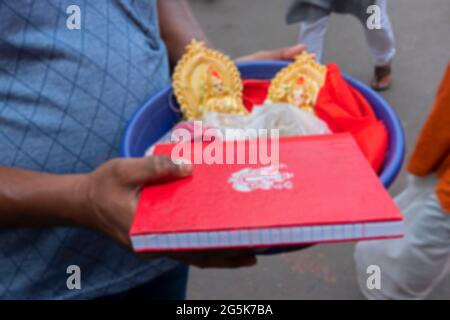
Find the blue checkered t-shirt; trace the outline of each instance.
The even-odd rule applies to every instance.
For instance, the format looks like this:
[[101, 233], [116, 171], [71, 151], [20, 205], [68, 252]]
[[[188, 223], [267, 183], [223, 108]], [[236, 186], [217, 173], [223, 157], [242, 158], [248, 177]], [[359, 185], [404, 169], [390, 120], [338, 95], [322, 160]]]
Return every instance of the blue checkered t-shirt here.
[[[118, 156], [120, 139], [128, 119], [144, 101], [169, 83], [169, 75], [166, 49], [160, 38], [157, 17], [156, 0], [1, 0], [0, 5], [0, 166], [15, 167], [59, 174], [90, 172], [108, 159]], [[134, 255], [102, 236], [89, 231], [72, 228], [3, 230], [0, 234], [0, 298], [40, 299], [91, 298], [117, 293], [144, 283], [174, 267], [176, 263], [165, 259], [146, 261]], [[68, 276], [66, 268], [75, 264], [81, 268], [81, 290], [69, 290], [66, 283]], [[74, 11], [66, 11], [71, 4], [80, 8], [80, 28], [68, 28], [67, 20]]]

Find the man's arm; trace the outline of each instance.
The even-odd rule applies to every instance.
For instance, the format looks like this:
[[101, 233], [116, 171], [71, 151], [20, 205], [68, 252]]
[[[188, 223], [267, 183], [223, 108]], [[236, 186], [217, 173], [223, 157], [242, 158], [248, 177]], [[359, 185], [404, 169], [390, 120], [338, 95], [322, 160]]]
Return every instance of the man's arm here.
[[[7, 228], [32, 227], [72, 226], [86, 228], [106, 235], [127, 248], [131, 248], [129, 233], [140, 192], [143, 186], [163, 183], [188, 176], [192, 171], [192, 165], [176, 165], [167, 157], [151, 157], [138, 159], [117, 159], [109, 161], [90, 174], [80, 175], [64, 175], [60, 176], [12, 168], [0, 167], [0, 230]], [[153, 254], [143, 254], [148, 258], [169, 257], [200, 267], [211, 267], [230, 268], [254, 265], [257, 261], [252, 250], [222, 250], [211, 252], [172, 252]]]
[[171, 64], [174, 66], [184, 53], [186, 45], [190, 43], [192, 39], [205, 42], [210, 48], [212, 45], [207, 38], [205, 33], [197, 20], [194, 16], [190, 7], [190, 6], [186, 0], [158, 0], [158, 9], [161, 33], [161, 35], [167, 47]]
[[184, 177], [190, 174], [192, 167], [187, 165], [179, 166], [166, 157], [152, 157], [143, 159], [117, 159], [108, 162], [90, 174], [81, 175], [55, 175], [12, 168], [0, 167], [0, 228], [33, 227], [64, 226], [74, 226], [87, 228], [104, 233], [124, 245], [129, 246], [128, 232], [132, 221], [140, 190], [145, 185], [162, 183]]
[[65, 176], [60, 176], [33, 172], [19, 169], [0, 167], [0, 228], [31, 227], [82, 225], [80, 214], [82, 211], [79, 204], [83, 203], [79, 189], [83, 178], [81, 175]]
[[[205, 42], [207, 46], [213, 48], [213, 44], [209, 41], [204, 31], [194, 16], [189, 4], [186, 0], [158, 0], [158, 6], [161, 34], [164, 41], [167, 47], [171, 64], [175, 65], [177, 61], [181, 58], [185, 51], [185, 47], [194, 39]], [[272, 50], [267, 50], [261, 51], [235, 59], [238, 61], [259, 60], [292, 60], [297, 55], [304, 51], [305, 47], [301, 44], [294, 46]]]

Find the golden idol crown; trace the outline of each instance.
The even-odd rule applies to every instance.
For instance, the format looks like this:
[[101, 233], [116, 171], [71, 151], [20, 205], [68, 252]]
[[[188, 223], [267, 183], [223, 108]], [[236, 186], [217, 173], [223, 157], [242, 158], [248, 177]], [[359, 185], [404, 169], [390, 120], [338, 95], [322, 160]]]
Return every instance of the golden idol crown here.
[[[198, 119], [209, 112], [246, 115], [248, 112], [242, 102], [242, 94], [243, 86], [239, 71], [233, 61], [227, 56], [215, 50], [207, 48], [204, 43], [193, 40], [186, 48], [186, 52], [176, 66], [173, 76], [173, 89], [184, 117], [189, 120]], [[314, 55], [303, 53], [296, 57], [294, 62], [279, 72], [272, 81], [269, 90], [269, 100], [274, 103], [289, 103], [309, 111], [313, 110], [319, 91], [325, 81], [326, 67], [315, 62]]]

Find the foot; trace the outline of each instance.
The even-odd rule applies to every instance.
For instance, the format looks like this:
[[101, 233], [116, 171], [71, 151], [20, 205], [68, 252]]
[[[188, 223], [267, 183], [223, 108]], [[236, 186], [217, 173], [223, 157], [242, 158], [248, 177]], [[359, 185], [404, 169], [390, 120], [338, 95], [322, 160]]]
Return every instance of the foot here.
[[388, 63], [388, 64], [380, 66], [376, 66], [374, 72], [374, 78], [372, 81], [371, 85], [374, 90], [381, 91], [387, 90], [391, 85], [392, 79], [391, 67], [391, 63]]

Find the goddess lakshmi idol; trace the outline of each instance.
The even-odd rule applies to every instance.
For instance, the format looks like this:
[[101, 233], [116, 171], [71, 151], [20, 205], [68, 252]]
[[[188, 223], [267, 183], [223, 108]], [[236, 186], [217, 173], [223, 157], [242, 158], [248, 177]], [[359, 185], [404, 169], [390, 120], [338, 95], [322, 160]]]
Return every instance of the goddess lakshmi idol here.
[[[202, 118], [206, 113], [213, 112], [247, 116], [250, 112], [243, 106], [242, 95], [243, 86], [239, 71], [233, 61], [225, 55], [217, 51], [207, 48], [204, 43], [193, 40], [187, 47], [187, 51], [177, 65], [173, 77], [173, 88], [183, 114], [186, 120], [193, 120]], [[279, 72], [272, 81], [269, 90], [266, 104], [289, 104], [314, 114], [314, 107], [320, 90], [324, 83], [326, 74], [326, 67], [315, 62], [315, 58], [313, 54], [303, 53], [296, 57], [294, 62]]]
[[193, 40], [187, 48], [187, 51], [177, 65], [173, 78], [173, 87], [182, 112], [187, 120], [192, 120], [200, 118], [205, 114], [209, 112], [214, 112], [245, 115], [249, 113], [242, 103], [242, 89], [243, 87], [239, 72], [231, 59], [219, 52], [206, 48], [204, 43]]

